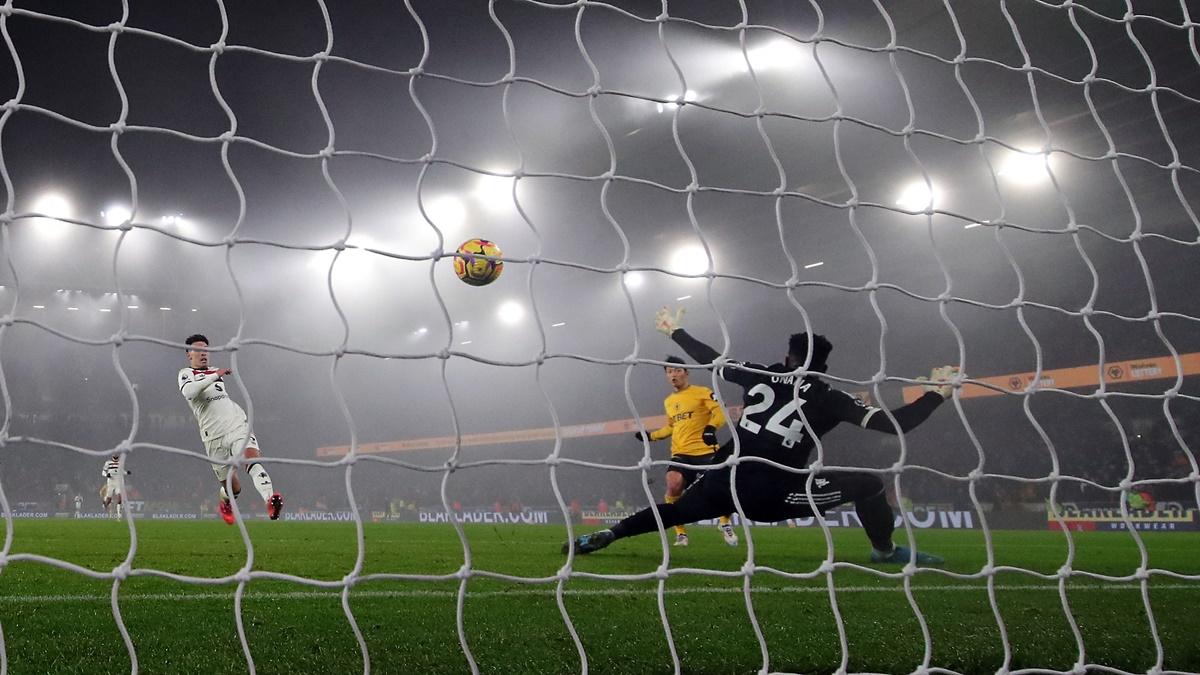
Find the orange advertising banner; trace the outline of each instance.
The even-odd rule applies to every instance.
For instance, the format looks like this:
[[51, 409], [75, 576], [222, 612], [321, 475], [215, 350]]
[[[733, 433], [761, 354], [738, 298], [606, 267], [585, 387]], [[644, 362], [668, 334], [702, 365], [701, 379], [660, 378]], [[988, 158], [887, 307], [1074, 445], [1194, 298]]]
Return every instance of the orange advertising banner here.
[[[494, 445], [555, 439], [555, 427], [541, 428], [461, 435], [461, 446]], [[454, 436], [435, 437], [359, 444], [358, 453], [375, 454], [455, 447]], [[634, 417], [620, 420], [561, 426], [560, 431], [562, 438], [576, 438], [627, 433], [631, 434], [639, 430]], [[318, 447], [316, 453], [318, 457], [341, 456], [349, 453], [349, 445]], [[665, 415], [642, 417], [644, 428], [650, 432], [667, 424], [667, 419]], [[742, 406], [729, 407], [729, 411], [734, 420], [740, 417]]]
[[[1177, 378], [1176, 361], [1169, 356], [1106, 363], [1102, 374], [1106, 384], [1118, 384]], [[965, 385], [960, 395], [963, 399], [1021, 393], [1034, 381], [1035, 372], [1026, 372], [972, 379], [996, 388], [970, 384]], [[1069, 389], [1099, 386], [1100, 366], [1090, 365], [1042, 371], [1038, 389]], [[540, 428], [461, 435], [461, 446], [496, 445], [555, 439], [555, 427]], [[455, 436], [441, 436], [423, 438], [359, 444], [359, 454], [381, 454], [455, 447]], [[637, 430], [636, 419], [626, 419], [562, 426], [559, 431], [563, 439], [632, 433]], [[1200, 375], [1200, 352], [1179, 355], [1183, 376]], [[349, 454], [349, 445], [319, 447], [315, 450], [318, 457], [334, 457]], [[642, 417], [645, 428], [651, 430], [665, 426], [666, 416]], [[912, 402], [924, 392], [920, 386], [908, 386], [903, 389], [904, 402]], [[736, 420], [740, 417], [741, 406], [729, 408], [731, 419]], [[858, 392], [856, 396], [865, 397], [865, 392]]]
[[[1177, 378], [1176, 361], [1170, 355], [1126, 361], [1108, 362], [1103, 367], [1103, 381], [1108, 385]], [[1049, 370], [1043, 370], [1035, 389], [1073, 389], [1099, 386], [1102, 368], [1097, 364]], [[1034, 382], [1035, 372], [1027, 372], [973, 379], [978, 382], [990, 384], [993, 388], [972, 384], [964, 385], [960, 397], [965, 398], [995, 396], [1023, 392]], [[1180, 355], [1179, 360], [1184, 376], [1200, 374], [1200, 352]], [[922, 386], [908, 386], [903, 389], [904, 401], [908, 403], [920, 397], [923, 392]]]
[[[541, 428], [461, 435], [461, 446], [493, 445], [555, 439], [555, 427]], [[359, 453], [373, 454], [455, 447], [455, 436], [436, 437], [361, 444], [357, 447]], [[636, 419], [630, 418], [621, 420], [562, 426], [560, 432], [563, 439], [637, 432]], [[331, 446], [318, 448], [316, 452], [317, 456], [339, 456], [349, 453], [349, 446]], [[643, 424], [648, 431], [664, 426], [666, 422], [665, 415], [651, 417], [643, 417]]]

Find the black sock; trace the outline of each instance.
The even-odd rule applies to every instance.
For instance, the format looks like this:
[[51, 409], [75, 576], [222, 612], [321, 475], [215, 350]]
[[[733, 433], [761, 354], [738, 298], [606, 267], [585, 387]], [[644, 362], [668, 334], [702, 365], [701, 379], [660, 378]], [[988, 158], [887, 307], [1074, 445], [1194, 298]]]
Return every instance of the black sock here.
[[892, 536], [894, 529], [894, 514], [886, 496], [886, 492], [881, 491], [873, 496], [855, 501], [855, 509], [864, 529], [874, 548], [880, 551], [889, 551], [893, 549]]

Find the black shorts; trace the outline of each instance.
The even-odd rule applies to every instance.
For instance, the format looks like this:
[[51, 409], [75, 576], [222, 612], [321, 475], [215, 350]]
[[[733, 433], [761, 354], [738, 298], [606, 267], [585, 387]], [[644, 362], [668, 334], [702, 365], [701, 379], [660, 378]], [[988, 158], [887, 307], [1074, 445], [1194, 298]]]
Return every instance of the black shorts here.
[[[881, 493], [885, 489], [882, 480], [875, 474], [846, 471], [825, 471], [814, 477], [811, 495], [807, 489], [808, 474], [791, 472], [755, 463], [742, 463], [737, 472], [738, 497], [744, 512], [749, 519], [762, 522], [777, 522], [785, 519], [813, 516], [812, 503], [820, 514], [838, 505], [856, 501]], [[730, 486], [730, 467], [705, 472], [682, 496], [674, 505], [687, 513], [685, 517], [700, 520], [735, 511]]]
[[687, 466], [667, 466], [667, 473], [674, 472], [680, 473], [683, 478], [683, 488], [686, 489], [694, 483], [698, 478], [704, 474], [708, 466], [714, 463], [715, 452], [704, 455], [675, 455], [670, 458], [672, 462], [689, 465]]

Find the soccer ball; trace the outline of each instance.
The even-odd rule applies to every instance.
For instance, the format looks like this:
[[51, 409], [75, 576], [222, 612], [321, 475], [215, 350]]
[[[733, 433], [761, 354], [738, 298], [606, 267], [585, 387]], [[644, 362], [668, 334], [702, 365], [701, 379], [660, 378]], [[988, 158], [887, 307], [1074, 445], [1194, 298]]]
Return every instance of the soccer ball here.
[[491, 256], [497, 258], [502, 257], [502, 252], [496, 244], [488, 240], [477, 238], [473, 238], [460, 245], [457, 250], [458, 255], [454, 259], [454, 267], [456, 275], [467, 284], [475, 286], [484, 286], [494, 281], [501, 275], [503, 268], [503, 261], [476, 256]]

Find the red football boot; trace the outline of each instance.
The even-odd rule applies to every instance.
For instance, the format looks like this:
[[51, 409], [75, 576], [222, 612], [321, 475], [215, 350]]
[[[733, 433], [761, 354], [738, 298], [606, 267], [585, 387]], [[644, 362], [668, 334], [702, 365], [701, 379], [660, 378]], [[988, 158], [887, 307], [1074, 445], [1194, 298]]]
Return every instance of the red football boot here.
[[219, 513], [226, 524], [233, 525], [235, 522], [235, 516], [230, 502], [223, 500], [219, 500]]
[[267, 501], [267, 510], [270, 520], [276, 520], [279, 518], [283, 504], [283, 499], [281, 493], [275, 492]]

